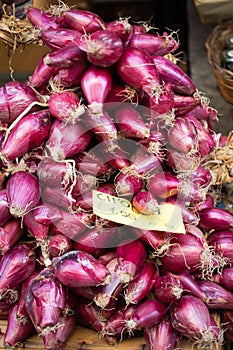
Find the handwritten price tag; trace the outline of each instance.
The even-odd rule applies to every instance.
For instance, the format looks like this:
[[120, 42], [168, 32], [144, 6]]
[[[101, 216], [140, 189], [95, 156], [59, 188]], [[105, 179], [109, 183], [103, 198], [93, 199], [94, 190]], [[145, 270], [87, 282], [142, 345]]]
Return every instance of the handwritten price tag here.
[[145, 214], [139, 213], [134, 209], [129, 201], [123, 198], [109, 195], [95, 190], [92, 191], [93, 207], [93, 212], [98, 216], [105, 219], [118, 223], [129, 226], [135, 227], [140, 229], [149, 230], [154, 230], [177, 233], [186, 233], [185, 228], [183, 222], [181, 210], [178, 206], [172, 204], [166, 203], [162, 205], [158, 205], [157, 209], [154, 213], [149, 215]]

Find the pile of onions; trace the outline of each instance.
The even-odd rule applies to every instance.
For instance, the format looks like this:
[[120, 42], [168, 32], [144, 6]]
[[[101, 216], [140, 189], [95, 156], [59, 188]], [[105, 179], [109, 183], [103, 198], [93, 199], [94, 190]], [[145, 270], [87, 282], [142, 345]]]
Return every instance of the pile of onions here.
[[[42, 57], [26, 82], [11, 81], [0, 88], [0, 151], [1, 173], [0, 202], [0, 318], [9, 320], [4, 337], [4, 346], [13, 347], [22, 343], [32, 334], [38, 333], [42, 338], [46, 350], [63, 349], [77, 323], [94, 329], [111, 345], [130, 335], [143, 333], [149, 350], [176, 349], [183, 337], [197, 343], [198, 347], [211, 349], [217, 344], [221, 344], [223, 331], [212, 317], [211, 309], [225, 310], [225, 315], [230, 314], [232, 307], [233, 279], [231, 270], [233, 246], [233, 215], [226, 210], [215, 207], [212, 175], [205, 162], [207, 155], [215, 149], [220, 135], [216, 135], [211, 125], [217, 114], [198, 90], [191, 78], [172, 60], [180, 44], [170, 33], [147, 32], [142, 24], [136, 25], [122, 19], [107, 23], [95, 13], [66, 7], [60, 15], [30, 7], [26, 10], [28, 19], [37, 30], [43, 43], [50, 51]], [[159, 206], [168, 203], [180, 207], [186, 234], [131, 227], [96, 215], [93, 209], [92, 190], [130, 202], [134, 211], [145, 216], [158, 212]], [[232, 326], [225, 334], [232, 339]]]

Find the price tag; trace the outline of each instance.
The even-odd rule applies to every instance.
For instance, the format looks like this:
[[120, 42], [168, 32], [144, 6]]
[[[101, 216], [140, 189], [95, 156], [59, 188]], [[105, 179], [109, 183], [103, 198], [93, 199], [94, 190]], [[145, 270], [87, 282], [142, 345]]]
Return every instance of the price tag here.
[[145, 230], [154, 230], [177, 233], [186, 233], [185, 228], [183, 223], [182, 214], [180, 207], [169, 203], [166, 203], [162, 205], [158, 205], [157, 210], [152, 214], [144, 214], [137, 212], [129, 201], [121, 197], [112, 196], [95, 190], [92, 191], [93, 207], [93, 212], [98, 216], [105, 219], [121, 224], [134, 227]]

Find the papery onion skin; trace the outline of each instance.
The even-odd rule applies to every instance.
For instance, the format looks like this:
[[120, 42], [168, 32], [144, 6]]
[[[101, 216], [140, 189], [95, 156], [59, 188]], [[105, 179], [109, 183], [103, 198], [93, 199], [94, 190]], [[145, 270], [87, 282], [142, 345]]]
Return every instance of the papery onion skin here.
[[201, 280], [196, 282], [198, 283], [198, 284], [206, 296], [205, 302], [208, 307], [209, 310], [216, 309], [221, 309], [221, 310], [225, 309], [232, 310], [233, 308], [233, 294], [217, 283], [213, 281], [207, 280]]
[[48, 14], [44, 11], [33, 6], [31, 6], [27, 9], [26, 14], [28, 19], [32, 24], [35, 28], [42, 30], [51, 29], [56, 29], [60, 27], [58, 23], [57, 25], [56, 18], [57, 17], [50, 14]]

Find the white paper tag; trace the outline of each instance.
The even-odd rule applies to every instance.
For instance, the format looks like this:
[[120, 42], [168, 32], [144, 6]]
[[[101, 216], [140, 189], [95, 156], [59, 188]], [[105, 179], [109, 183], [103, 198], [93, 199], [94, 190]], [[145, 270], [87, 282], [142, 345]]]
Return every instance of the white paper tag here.
[[121, 224], [134, 227], [145, 230], [155, 230], [182, 234], [186, 234], [185, 228], [183, 222], [182, 213], [180, 207], [169, 203], [166, 203], [162, 205], [158, 205], [157, 211], [152, 214], [144, 214], [137, 212], [129, 201], [121, 197], [112, 196], [95, 190], [92, 191], [93, 206], [93, 210], [94, 214], [102, 218]]

